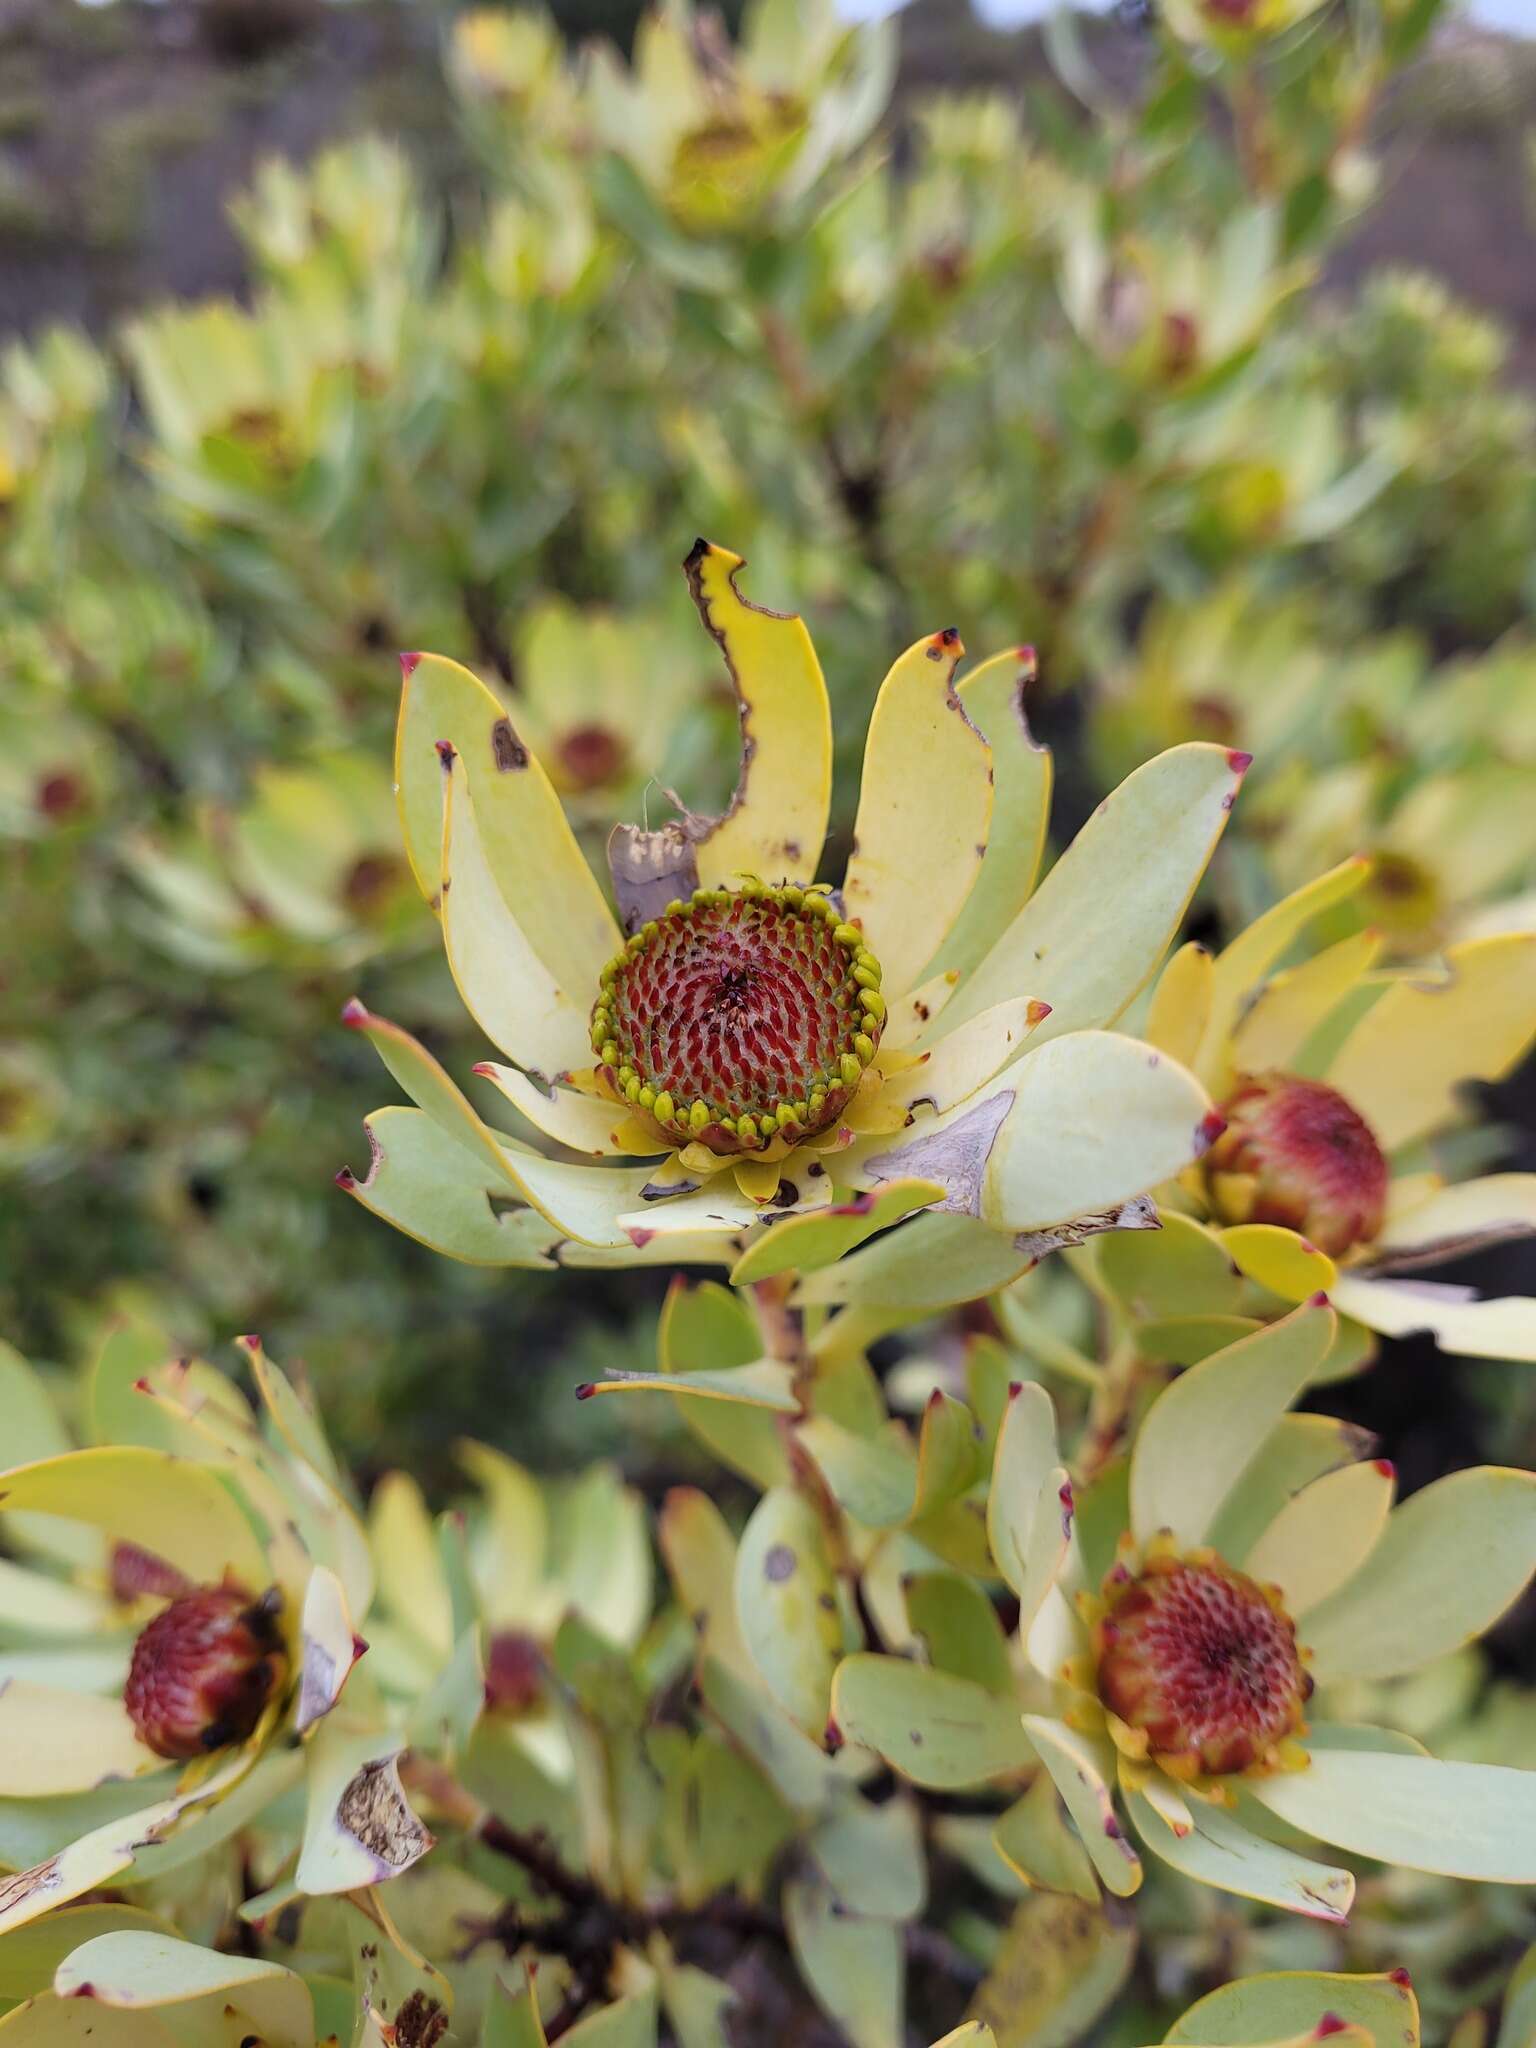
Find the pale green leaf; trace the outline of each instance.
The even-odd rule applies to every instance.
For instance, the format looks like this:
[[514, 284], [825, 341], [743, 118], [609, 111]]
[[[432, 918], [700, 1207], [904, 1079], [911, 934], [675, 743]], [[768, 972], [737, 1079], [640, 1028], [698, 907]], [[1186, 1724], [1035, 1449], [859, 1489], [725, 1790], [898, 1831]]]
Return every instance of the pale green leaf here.
[[903, 1777], [932, 1789], [953, 1790], [980, 1785], [1028, 1767], [1031, 1751], [1020, 1728], [1017, 1705], [973, 1681], [901, 1658], [862, 1653], [847, 1658], [838, 1668], [832, 1695], [832, 1716], [844, 1740], [872, 1749]]

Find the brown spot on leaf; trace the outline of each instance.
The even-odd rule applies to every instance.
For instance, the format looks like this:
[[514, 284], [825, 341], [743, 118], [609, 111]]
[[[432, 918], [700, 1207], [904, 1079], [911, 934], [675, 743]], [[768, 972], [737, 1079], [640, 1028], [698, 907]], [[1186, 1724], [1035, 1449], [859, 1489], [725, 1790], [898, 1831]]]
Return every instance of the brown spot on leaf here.
[[503, 717], [493, 724], [491, 731], [491, 745], [493, 761], [498, 771], [503, 773], [527, 768], [530, 757], [528, 751], [516, 734], [509, 718]]

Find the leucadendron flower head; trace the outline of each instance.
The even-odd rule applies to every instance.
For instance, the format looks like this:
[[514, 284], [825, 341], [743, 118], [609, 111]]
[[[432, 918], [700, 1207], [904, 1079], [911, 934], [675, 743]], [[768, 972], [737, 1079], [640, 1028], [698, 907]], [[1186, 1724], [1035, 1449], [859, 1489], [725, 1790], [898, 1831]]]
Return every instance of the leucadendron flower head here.
[[770, 1219], [789, 1262], [808, 1271], [918, 1208], [939, 1208], [1024, 1259], [1093, 1231], [1154, 1223], [1143, 1192], [1198, 1160], [1219, 1128], [1207, 1095], [1175, 1061], [1109, 1029], [1155, 968], [1222, 830], [1248, 759], [1205, 744], [1163, 753], [1112, 794], [1036, 890], [1049, 798], [1049, 757], [1033, 743], [1022, 707], [1033, 656], [1011, 649], [956, 680], [964, 647], [953, 628], [925, 636], [895, 662], [874, 704], [850, 856], [840, 887], [818, 881], [831, 795], [832, 735], [827, 691], [806, 627], [741, 595], [739, 557], [700, 540], [684, 566], [702, 621], [723, 655], [741, 707], [743, 762], [734, 798], [720, 817], [681, 814], [656, 830], [619, 824], [608, 843], [614, 909], [591, 871], [516, 713], [466, 670], [437, 656], [406, 656], [396, 779], [409, 860], [441, 919], [449, 964], [470, 1012], [509, 1061], [477, 1067], [555, 1153], [493, 1129], [415, 1039], [353, 1002], [344, 1021], [366, 1032], [416, 1106], [371, 1117], [372, 1170], [341, 1184], [388, 1220], [437, 1248], [477, 1263], [738, 1261]]
[[[228, 1378], [200, 1360], [166, 1359], [159, 1333], [125, 1323], [110, 1333], [82, 1391], [89, 1446], [72, 1450], [43, 1383], [17, 1355], [0, 1349], [0, 1401], [18, 1463], [0, 1475], [0, 1535], [19, 1556], [0, 1580], [0, 1863], [17, 1872], [0, 1883], [0, 1934], [105, 1885], [148, 1882], [197, 1861], [232, 1857], [238, 1832], [256, 1822], [290, 1859], [298, 1893], [329, 1894], [375, 1884], [410, 1866], [432, 1843], [401, 1793], [395, 1761], [404, 1745], [358, 1659], [368, 1646], [357, 1632], [373, 1596], [370, 1550], [309, 1401], [250, 1338], [240, 1340], [261, 1404], [255, 1409]], [[303, 1817], [286, 1801], [302, 1785]]]
[[[1342, 1924], [1354, 1899], [1354, 1874], [1318, 1860], [1293, 1834], [1389, 1864], [1473, 1880], [1536, 1884], [1536, 1772], [1434, 1757], [1407, 1736], [1331, 1716], [1329, 1690], [1416, 1671], [1484, 1633], [1520, 1596], [1536, 1568], [1536, 1474], [1488, 1466], [1453, 1473], [1394, 1508], [1394, 1470], [1386, 1461], [1352, 1455], [1359, 1438], [1327, 1417], [1287, 1413], [1319, 1371], [1335, 1339], [1335, 1314], [1321, 1297], [1194, 1365], [1152, 1403], [1129, 1456], [1074, 1497], [1058, 1464], [1052, 1404], [1038, 1385], [1015, 1386], [998, 1436], [987, 1525], [995, 1566], [1018, 1600], [1027, 1671], [1010, 1671], [1006, 1715], [995, 1678], [864, 1654], [843, 1661], [833, 1686], [832, 1712], [842, 1739], [872, 1747], [903, 1775], [951, 1789], [992, 1779], [1024, 1786], [993, 1832], [997, 1851], [1032, 1884], [1048, 1890], [1135, 1893], [1144, 1875], [1136, 1842], [1188, 1878], [1286, 1910]], [[1038, 1794], [1044, 1772], [1071, 1818]]]
[[[1369, 880], [1371, 862], [1355, 858], [1282, 900], [1216, 956], [1191, 943], [1171, 959], [1152, 1000], [1146, 1028], [1149, 1041], [1196, 1072], [1215, 1097], [1225, 1128], [1183, 1185], [1203, 1222], [1181, 1221], [1158, 1251], [1186, 1258], [1191, 1272], [1176, 1312], [1183, 1318], [1250, 1316], [1286, 1303], [1324, 1289], [1366, 1350], [1365, 1330], [1392, 1336], [1427, 1330], [1445, 1350], [1464, 1355], [1536, 1360], [1536, 1302], [1523, 1296], [1479, 1301], [1466, 1289], [1399, 1277], [1486, 1245], [1536, 1232], [1536, 1175], [1506, 1172], [1449, 1184], [1437, 1164], [1434, 1142], [1467, 1116], [1463, 1087], [1508, 1075], [1536, 1040], [1536, 933], [1514, 931], [1461, 941], [1413, 971], [1377, 968], [1384, 937], [1374, 928], [1355, 931], [1277, 973], [1311, 921], [1348, 904]], [[1191, 1235], [1203, 1226], [1222, 1256], [1203, 1259]], [[1230, 1319], [1211, 1324], [1229, 1336]]]

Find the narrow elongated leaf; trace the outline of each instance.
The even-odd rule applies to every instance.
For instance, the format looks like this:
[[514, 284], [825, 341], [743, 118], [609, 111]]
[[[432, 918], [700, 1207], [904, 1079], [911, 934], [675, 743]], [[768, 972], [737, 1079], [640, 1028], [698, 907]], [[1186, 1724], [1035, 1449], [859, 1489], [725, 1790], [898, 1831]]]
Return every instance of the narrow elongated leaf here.
[[832, 1716], [843, 1739], [876, 1751], [897, 1773], [921, 1785], [946, 1791], [976, 1786], [1025, 1768], [1031, 1760], [1030, 1748], [1021, 1731], [1016, 1704], [975, 1682], [900, 1658], [860, 1653], [839, 1665], [832, 1693]]
[[1300, 1971], [1265, 1973], [1226, 1983], [1189, 2008], [1171, 2027], [1165, 2040], [1182, 2048], [1221, 2048], [1222, 2043], [1244, 2048], [1312, 2032], [1326, 2013], [1368, 2031], [1378, 2048], [1419, 2048], [1419, 2008], [1405, 1971], [1370, 1976]]
[[1143, 1425], [1132, 1456], [1130, 1498], [1133, 1530], [1140, 1542], [1167, 1528], [1183, 1546], [1203, 1540], [1224, 1500], [1233, 1492], [1276, 1424], [1325, 1357], [1334, 1337], [1335, 1319], [1329, 1307], [1307, 1305], [1193, 1366], [1157, 1400]]
[[1202, 1801], [1189, 1801], [1190, 1830], [1176, 1835], [1141, 1793], [1126, 1791], [1127, 1808], [1144, 1846], [1159, 1858], [1199, 1882], [1335, 1925], [1346, 1924], [1355, 1893], [1354, 1877], [1348, 1871], [1323, 1865], [1255, 1835], [1223, 1810]]
[[1138, 1942], [1133, 1917], [1111, 1902], [1092, 1902], [1042, 1891], [1019, 1902], [1000, 1943], [990, 1971], [972, 2003], [972, 2015], [991, 2027], [998, 2048], [1064, 2048], [1082, 2038], [1113, 2001], [1129, 1974]]
[[1384, 1678], [1415, 1669], [1477, 1637], [1513, 1603], [1536, 1570], [1536, 1475], [1514, 1469], [1482, 1467], [1448, 1475], [1415, 1494], [1393, 1512], [1360, 1569], [1308, 1615], [1304, 1633], [1319, 1683], [1354, 1677]]
[[737, 1555], [736, 1605], [739, 1624], [755, 1665], [774, 1698], [804, 1732], [818, 1736], [825, 1727], [832, 1673], [842, 1643], [835, 1584], [816, 1513], [800, 1493], [777, 1487], [762, 1498], [744, 1530]]
[[785, 1922], [797, 1966], [821, 2008], [855, 2048], [903, 2048], [904, 1962], [899, 1928], [887, 1921], [861, 1918], [841, 1910], [829, 1887], [813, 1879], [794, 1879], [784, 1888]]

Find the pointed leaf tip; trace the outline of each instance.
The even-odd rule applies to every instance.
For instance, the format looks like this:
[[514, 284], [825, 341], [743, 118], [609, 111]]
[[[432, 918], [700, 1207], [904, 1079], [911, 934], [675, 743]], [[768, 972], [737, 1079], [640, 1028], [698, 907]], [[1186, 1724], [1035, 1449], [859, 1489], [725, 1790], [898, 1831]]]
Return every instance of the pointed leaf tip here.
[[440, 739], [434, 743], [441, 766], [446, 771], [450, 771], [456, 758], [456, 751], [451, 741]]
[[1196, 1131], [1195, 1157], [1201, 1156], [1227, 1128], [1227, 1121], [1219, 1112], [1212, 1110], [1203, 1117]]
[[1336, 2013], [1328, 2010], [1320, 2017], [1314, 2030], [1315, 2037], [1320, 2039], [1347, 2030], [1347, 2023]]
[[574, 1390], [574, 1396], [579, 1401], [584, 1401], [592, 1398], [596, 1390], [595, 1383], [589, 1382], [578, 1383]]
[[1236, 775], [1243, 775], [1252, 764], [1254, 757], [1250, 752], [1238, 750], [1228, 750], [1226, 758], [1229, 766]]
[[1327, 1307], [1329, 1303], [1328, 1291], [1320, 1289], [1309, 1296], [1306, 1305], [1314, 1308]]
[[1401, 1988], [1410, 1989], [1412, 1985], [1411, 1972], [1405, 1966], [1398, 1966], [1388, 1973], [1390, 1980]]
[[1395, 1465], [1391, 1459], [1380, 1458], [1373, 1461], [1375, 1470], [1385, 1479], [1390, 1480], [1396, 1479]]
[[340, 1013], [340, 1022], [349, 1029], [365, 1029], [370, 1020], [369, 1012], [359, 998], [353, 996], [343, 1007]]
[[352, 1191], [357, 1185], [355, 1176], [350, 1168], [344, 1167], [336, 1172], [333, 1177], [334, 1184], [345, 1191]]
[[422, 658], [421, 652], [400, 652], [398, 657], [404, 682], [409, 681]]

